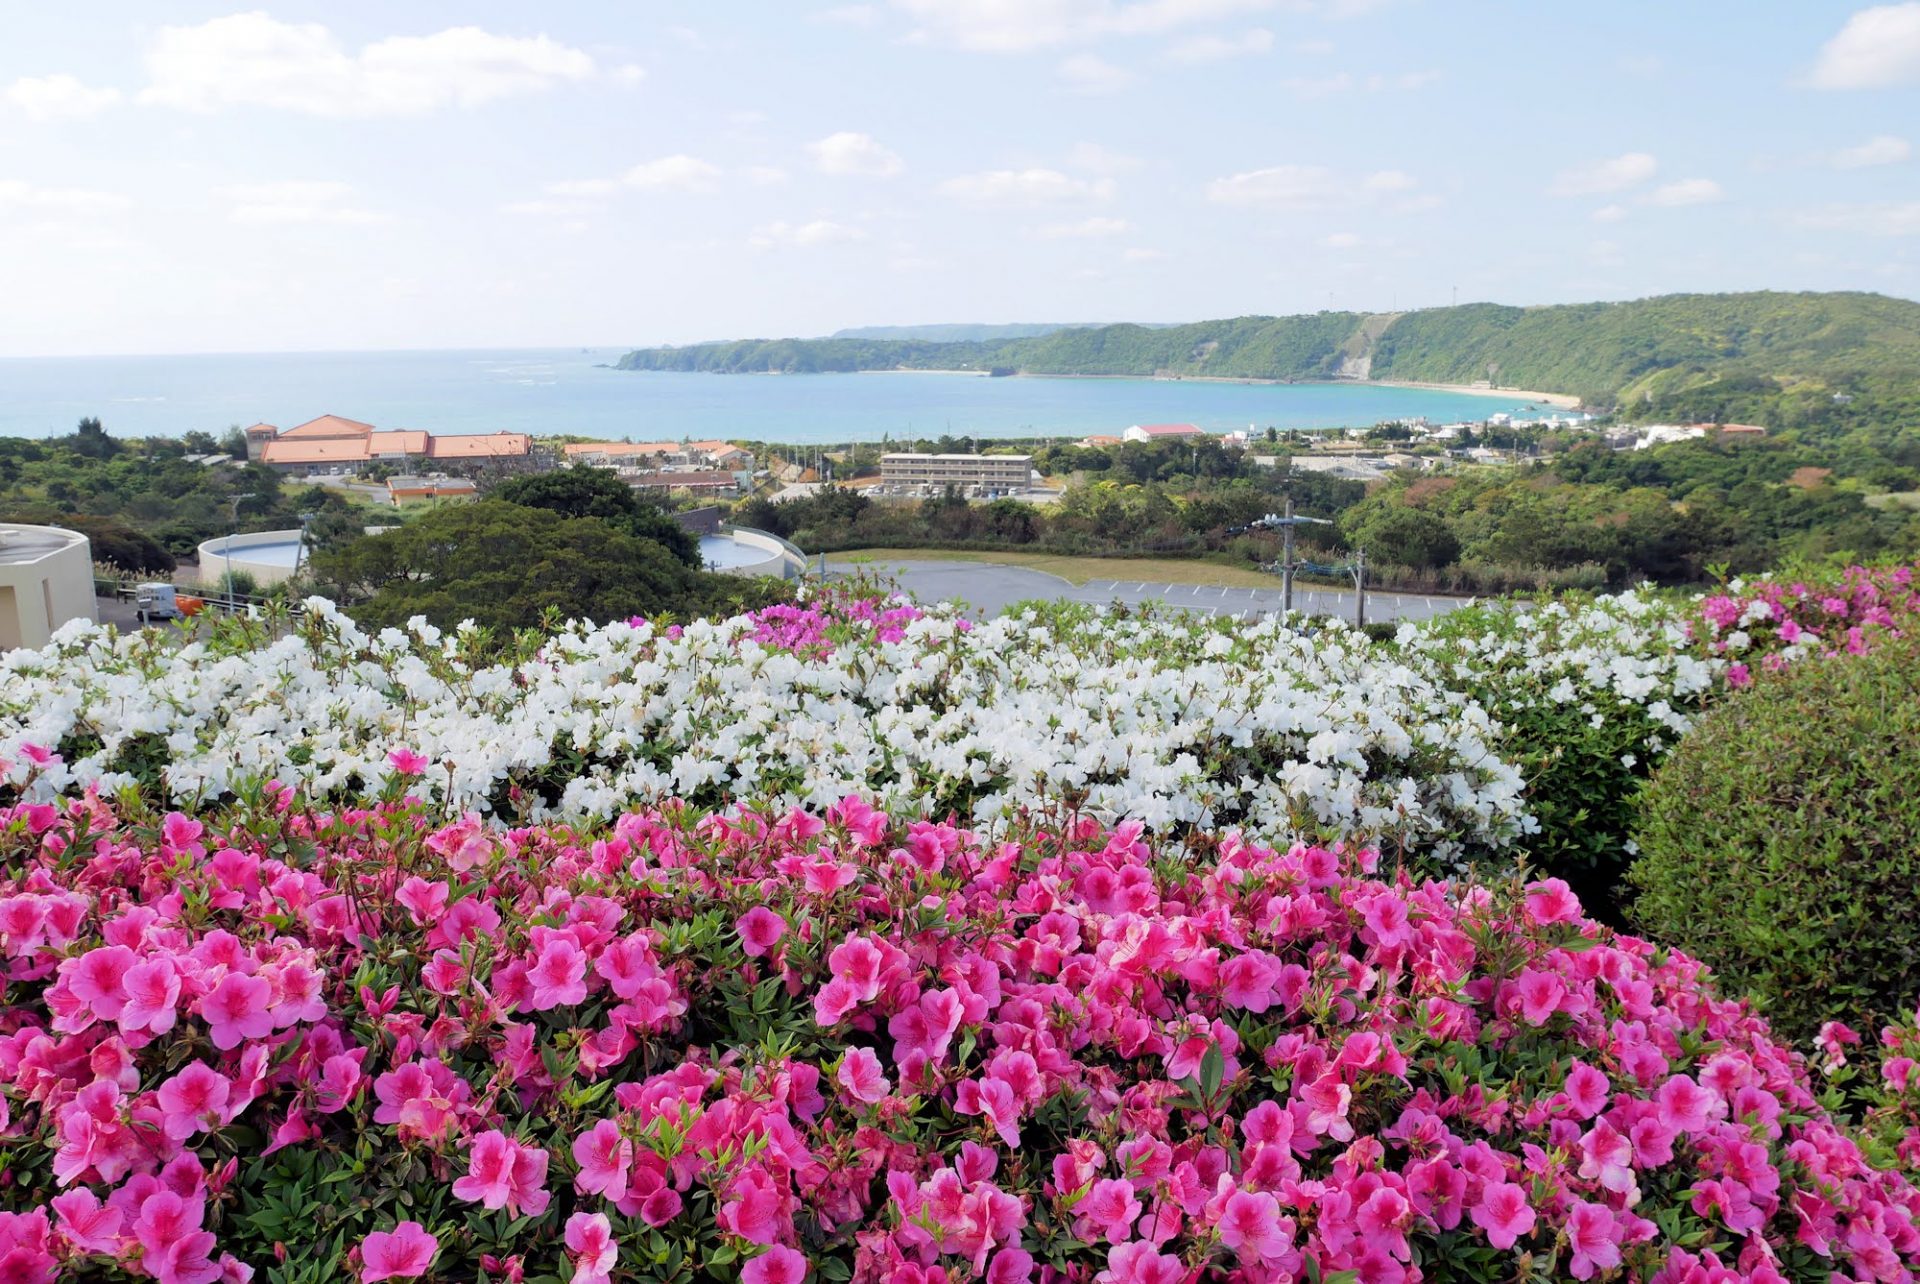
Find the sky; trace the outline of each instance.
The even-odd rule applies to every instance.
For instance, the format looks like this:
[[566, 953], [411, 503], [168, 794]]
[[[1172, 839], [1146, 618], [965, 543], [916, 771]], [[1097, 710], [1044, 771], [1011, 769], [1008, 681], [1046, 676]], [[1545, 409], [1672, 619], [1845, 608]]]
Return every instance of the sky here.
[[183, 0], [0, 1], [0, 355], [631, 345], [826, 333], [847, 326], [966, 321], [1170, 321], [1335, 309], [1381, 311], [1477, 300], [1530, 304], [1740, 289], [1854, 289], [1920, 297], [1920, 1], [1874, 6], [1808, 0], [1620, 0], [1582, 5], [1464, 0], [609, 0], [282, 3], [261, 10]]

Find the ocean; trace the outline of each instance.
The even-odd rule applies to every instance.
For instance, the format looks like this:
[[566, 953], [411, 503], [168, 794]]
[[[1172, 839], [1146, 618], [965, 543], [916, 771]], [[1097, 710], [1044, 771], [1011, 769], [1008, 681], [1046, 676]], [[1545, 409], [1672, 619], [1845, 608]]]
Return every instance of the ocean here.
[[82, 416], [97, 416], [115, 436], [178, 435], [267, 422], [286, 428], [328, 412], [390, 428], [464, 434], [503, 430], [612, 439], [743, 439], [800, 444], [964, 435], [990, 438], [1118, 433], [1134, 423], [1191, 422], [1212, 431], [1357, 427], [1421, 415], [1435, 422], [1475, 419], [1528, 405], [1525, 399], [1410, 388], [1322, 384], [1278, 385], [1143, 379], [1000, 378], [903, 373], [775, 376], [633, 373], [609, 369], [623, 349], [447, 351], [0, 359], [0, 436], [37, 437], [66, 434]]

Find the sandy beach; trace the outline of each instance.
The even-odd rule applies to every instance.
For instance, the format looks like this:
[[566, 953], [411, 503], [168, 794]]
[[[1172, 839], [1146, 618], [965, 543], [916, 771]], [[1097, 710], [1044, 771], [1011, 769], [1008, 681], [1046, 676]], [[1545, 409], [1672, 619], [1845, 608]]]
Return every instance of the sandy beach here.
[[[1293, 380], [1244, 376], [1114, 374], [1054, 374], [1020, 371], [1009, 377], [1024, 378], [1116, 380], [1141, 379], [1163, 382], [1183, 382], [1258, 385], [1301, 386], [1306, 385], [1395, 387], [1447, 392], [1512, 400], [1532, 401], [1566, 410], [1579, 409], [1580, 399], [1572, 395], [1511, 388], [1412, 381], [1340, 379]], [[980, 370], [943, 370], [900, 367], [886, 370], [867, 370], [858, 373], [889, 374], [988, 376], [989, 372]]]

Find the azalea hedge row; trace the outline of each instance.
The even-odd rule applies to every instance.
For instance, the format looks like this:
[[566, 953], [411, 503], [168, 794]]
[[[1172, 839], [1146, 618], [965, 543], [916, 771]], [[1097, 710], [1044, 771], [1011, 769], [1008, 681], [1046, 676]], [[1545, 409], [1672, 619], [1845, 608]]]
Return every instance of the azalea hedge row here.
[[950, 821], [888, 816], [857, 796], [819, 810], [714, 813], [670, 805], [583, 827], [443, 822], [417, 801], [328, 810], [274, 785], [190, 817], [73, 794], [1, 808], [0, 1278], [12, 1280], [682, 1280], [1175, 1284], [1204, 1280], [1901, 1280], [1920, 1265], [1920, 1191], [1870, 1158], [1822, 1107], [1804, 1064], [1742, 1006], [1717, 997], [1693, 961], [1590, 923], [1561, 882], [1478, 886], [1418, 880], [1370, 846], [1270, 848], [1225, 831], [1155, 841], [1137, 824], [1015, 822], [991, 838]]

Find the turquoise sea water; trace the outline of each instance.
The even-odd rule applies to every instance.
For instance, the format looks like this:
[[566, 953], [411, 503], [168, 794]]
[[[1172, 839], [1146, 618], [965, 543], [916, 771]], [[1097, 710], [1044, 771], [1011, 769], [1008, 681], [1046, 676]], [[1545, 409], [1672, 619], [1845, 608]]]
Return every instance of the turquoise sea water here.
[[0, 359], [0, 436], [38, 437], [68, 433], [79, 418], [96, 414], [114, 435], [169, 435], [263, 422], [289, 427], [327, 412], [392, 428], [454, 433], [506, 430], [619, 439], [743, 439], [803, 443], [942, 435], [993, 437], [1118, 433], [1134, 423], [1192, 422], [1210, 430], [1362, 426], [1419, 415], [1438, 422], [1478, 418], [1529, 404], [1520, 399], [1412, 389], [1319, 384], [1267, 385], [1140, 379], [1002, 378], [906, 374], [768, 376], [632, 373], [607, 369], [622, 350], [457, 351]]

